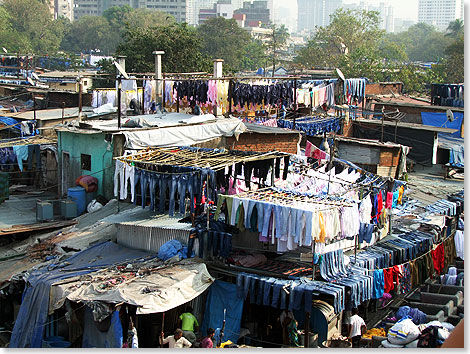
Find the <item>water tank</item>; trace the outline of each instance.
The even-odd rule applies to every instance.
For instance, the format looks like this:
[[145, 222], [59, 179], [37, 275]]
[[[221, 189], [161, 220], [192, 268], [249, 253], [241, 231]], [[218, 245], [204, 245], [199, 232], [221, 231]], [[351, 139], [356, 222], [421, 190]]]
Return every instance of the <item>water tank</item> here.
[[86, 192], [84, 188], [79, 186], [76, 187], [68, 188], [68, 193], [67, 191], [68, 199], [75, 201], [77, 205], [77, 211], [78, 215], [81, 215], [86, 209]]
[[53, 210], [53, 206], [51, 202], [37, 202], [36, 205], [36, 220], [39, 221], [44, 221], [53, 220], [54, 218]]

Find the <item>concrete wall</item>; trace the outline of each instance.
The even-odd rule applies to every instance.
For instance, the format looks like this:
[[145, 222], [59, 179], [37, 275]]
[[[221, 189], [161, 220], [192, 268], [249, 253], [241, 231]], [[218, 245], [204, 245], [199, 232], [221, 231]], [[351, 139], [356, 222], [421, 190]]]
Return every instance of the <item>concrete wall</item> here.
[[403, 83], [399, 82], [393, 82], [389, 83], [375, 83], [367, 84], [365, 90], [365, 94], [368, 95], [389, 95], [392, 93], [397, 94], [401, 94], [402, 92], [403, 87]]
[[[58, 131], [58, 138], [59, 168], [59, 181], [62, 185], [62, 193], [66, 192], [67, 188], [75, 186], [75, 179], [81, 175], [91, 175], [98, 179], [98, 189], [97, 194], [103, 195], [109, 199], [113, 198], [114, 178], [114, 173], [113, 148], [112, 143], [105, 142], [105, 134], [100, 133], [96, 134], [83, 134], [72, 132], [68, 132]], [[81, 158], [81, 154], [91, 155], [91, 171], [84, 170], [80, 164]], [[67, 161], [64, 152], [69, 154], [69, 164]]]

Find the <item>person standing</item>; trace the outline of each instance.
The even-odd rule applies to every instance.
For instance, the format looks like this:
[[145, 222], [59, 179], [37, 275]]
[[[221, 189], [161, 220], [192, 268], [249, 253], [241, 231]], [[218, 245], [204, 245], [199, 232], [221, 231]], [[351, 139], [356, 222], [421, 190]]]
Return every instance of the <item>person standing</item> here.
[[213, 348], [213, 338], [215, 334], [215, 330], [212, 328], [208, 328], [207, 332], [207, 336], [202, 339], [201, 346], [203, 348]]
[[362, 336], [366, 331], [367, 327], [364, 321], [358, 314], [358, 309], [353, 307], [352, 311], [352, 315], [349, 320], [350, 329], [349, 336], [347, 336], [351, 339], [353, 347], [358, 348]]
[[288, 326], [292, 320], [296, 321], [295, 320], [293, 312], [288, 310], [284, 309], [281, 314], [279, 318], [280, 323], [281, 323], [283, 338], [283, 344], [287, 345], [290, 343], [288, 331]]
[[193, 311], [192, 307], [188, 306], [183, 314], [180, 315], [179, 319], [181, 323], [181, 328], [183, 331], [183, 336], [186, 338], [193, 344], [195, 343], [196, 339], [195, 331], [197, 331], [199, 327], [199, 324], [196, 318], [192, 313]]
[[183, 348], [187, 347], [188, 348], [192, 346], [191, 342], [189, 342], [183, 335], [183, 331], [179, 328], [175, 330], [174, 335], [164, 338], [164, 333], [162, 332], [160, 336], [159, 341], [162, 345], [167, 343], [169, 344], [169, 348]]

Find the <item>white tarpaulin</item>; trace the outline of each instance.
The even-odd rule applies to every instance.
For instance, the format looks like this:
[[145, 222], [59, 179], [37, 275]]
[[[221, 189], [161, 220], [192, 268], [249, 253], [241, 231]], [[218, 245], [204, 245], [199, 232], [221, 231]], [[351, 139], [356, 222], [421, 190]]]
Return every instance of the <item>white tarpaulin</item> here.
[[165, 147], [188, 146], [208, 141], [222, 136], [227, 137], [235, 136], [237, 140], [239, 135], [247, 130], [243, 122], [235, 118], [227, 119], [222, 118], [212, 123], [199, 124], [186, 126], [177, 126], [166, 128], [148, 130], [132, 131], [122, 131], [126, 138], [126, 148], [131, 149], [142, 149], [148, 147]]
[[53, 285], [51, 294], [50, 312], [59, 308], [63, 305], [66, 298], [74, 302], [100, 301], [108, 303], [126, 303], [137, 306], [137, 314], [146, 314], [164, 312], [183, 304], [195, 298], [205, 291], [215, 280], [209, 273], [204, 263], [198, 263], [191, 260], [183, 260], [174, 264], [164, 266], [153, 263], [134, 265], [135, 269], [125, 272], [114, 269], [96, 272], [69, 283]]

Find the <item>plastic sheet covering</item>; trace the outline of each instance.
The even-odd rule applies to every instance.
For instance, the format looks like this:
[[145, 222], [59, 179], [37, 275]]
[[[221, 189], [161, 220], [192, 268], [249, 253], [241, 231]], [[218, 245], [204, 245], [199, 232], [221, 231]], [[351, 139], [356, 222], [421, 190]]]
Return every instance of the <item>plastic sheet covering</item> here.
[[205, 312], [201, 328], [201, 333], [206, 334], [208, 328], [213, 328], [215, 329], [222, 328], [224, 317], [224, 309], [226, 309], [226, 321], [223, 341], [229, 340], [236, 344], [239, 337], [241, 320], [243, 308], [243, 298], [237, 295], [237, 285], [218, 280], [216, 280], [209, 291], [206, 303]]
[[429, 126], [449, 128], [458, 130], [458, 131], [449, 135], [456, 137], [461, 137], [460, 132], [464, 116], [462, 112], [453, 112], [454, 119], [451, 123], [450, 120], [449, 121], [445, 112], [442, 113], [438, 112], [421, 112], [422, 123]]
[[158, 129], [135, 131], [122, 131], [126, 138], [126, 148], [131, 149], [142, 149], [148, 147], [162, 147], [189, 146], [207, 141], [224, 136], [227, 137], [235, 136], [237, 140], [239, 135], [247, 130], [243, 122], [237, 119], [218, 119], [216, 122], [197, 125], [183, 126], [176, 126], [169, 129]]
[[91, 309], [86, 306], [84, 314], [82, 348], [121, 348], [123, 341], [122, 327], [119, 315], [119, 311], [114, 311], [110, 316], [110, 325], [107, 331], [103, 332], [98, 329], [95, 324]]
[[51, 286], [55, 283], [63, 280], [93, 272], [103, 267], [107, 267], [113, 264], [127, 262], [142, 257], [149, 257], [150, 253], [130, 249], [123, 247], [111, 242], [105, 242], [93, 246], [72, 256], [59, 264], [54, 264], [45, 266], [32, 272], [27, 280], [28, 284], [23, 295], [22, 303], [12, 333], [10, 343], [10, 347], [15, 348], [40, 348], [42, 345], [42, 341], [46, 320], [48, 314]]
[[61, 307], [66, 298], [75, 302], [101, 301], [115, 304], [123, 302], [137, 306], [137, 314], [147, 314], [167, 311], [195, 298], [203, 292], [215, 281], [208, 272], [205, 264], [188, 259], [171, 264], [158, 260], [152, 260], [140, 263], [136, 262], [132, 263], [128, 273], [124, 274], [114, 268], [88, 275], [86, 279], [79, 279], [75, 282], [71, 282], [53, 287], [51, 308], [56, 309]]

